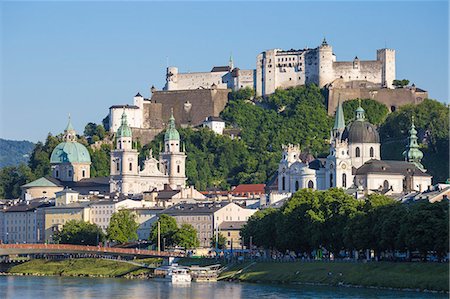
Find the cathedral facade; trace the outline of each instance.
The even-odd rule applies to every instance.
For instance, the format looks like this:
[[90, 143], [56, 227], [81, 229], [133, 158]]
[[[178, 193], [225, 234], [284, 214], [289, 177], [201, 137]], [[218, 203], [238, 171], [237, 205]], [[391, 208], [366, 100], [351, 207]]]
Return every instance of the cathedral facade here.
[[330, 151], [328, 157], [321, 159], [316, 159], [310, 155], [301, 154], [300, 145], [291, 145], [283, 146], [283, 152], [278, 171], [278, 193], [293, 193], [300, 189], [305, 188], [324, 190], [335, 187], [363, 192], [367, 194], [375, 192], [386, 194], [399, 194], [412, 191], [424, 192], [431, 184], [431, 177], [420, 163], [423, 155], [419, 149], [414, 122], [411, 128], [408, 146], [404, 153], [405, 161], [391, 161], [381, 160], [380, 147], [380, 138], [376, 127], [366, 120], [364, 110], [360, 105], [355, 112], [355, 119], [350, 125], [346, 126], [341, 102], [339, 102], [336, 112], [334, 127], [331, 132]]
[[175, 127], [175, 118], [171, 116], [169, 122], [164, 138], [164, 151], [160, 153], [159, 160], [153, 157], [152, 151], [150, 151], [149, 156], [145, 159], [143, 169], [140, 169], [138, 158], [139, 153], [137, 149], [133, 148], [132, 135], [132, 130], [128, 125], [126, 112], [123, 112], [121, 124], [116, 133], [116, 149], [111, 151], [110, 190], [111, 193], [129, 194], [136, 194], [156, 189], [160, 190], [164, 189], [164, 185], [168, 185], [173, 189], [181, 189], [185, 187], [186, 178], [185, 171], [185, 164], [186, 156], [185, 152], [181, 150], [180, 136]]

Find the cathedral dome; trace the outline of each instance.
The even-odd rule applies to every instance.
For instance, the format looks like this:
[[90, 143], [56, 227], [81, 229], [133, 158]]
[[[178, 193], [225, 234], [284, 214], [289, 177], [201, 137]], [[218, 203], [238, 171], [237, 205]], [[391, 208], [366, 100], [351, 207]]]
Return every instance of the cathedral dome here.
[[64, 132], [64, 138], [65, 142], [62, 142], [56, 146], [52, 152], [50, 159], [50, 164], [71, 163], [91, 163], [90, 155], [86, 147], [76, 141], [76, 133], [73, 127], [69, 115], [69, 121], [67, 126]]
[[51, 155], [50, 162], [51, 164], [70, 163], [91, 163], [90, 154], [85, 146], [77, 142], [70, 141], [68, 142], [63, 142], [57, 145], [53, 151]]
[[342, 138], [343, 140], [348, 139], [348, 143], [379, 143], [380, 141], [379, 133], [374, 125], [366, 121], [355, 121], [346, 128], [343, 134]]
[[349, 125], [344, 131], [342, 137], [342, 141], [347, 139], [349, 143], [380, 143], [380, 139], [379, 134], [375, 126], [369, 122], [365, 120], [365, 112], [363, 108], [362, 108], [360, 104], [356, 111], [356, 120]]

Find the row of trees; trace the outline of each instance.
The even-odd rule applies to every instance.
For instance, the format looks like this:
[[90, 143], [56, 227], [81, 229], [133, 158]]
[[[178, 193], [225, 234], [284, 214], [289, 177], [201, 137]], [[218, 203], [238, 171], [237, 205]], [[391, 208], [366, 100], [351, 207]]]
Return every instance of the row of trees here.
[[[96, 245], [106, 240], [110, 240], [120, 244], [122, 244], [138, 240], [137, 230], [139, 225], [136, 221], [136, 215], [130, 211], [126, 210], [120, 210], [112, 215], [110, 222], [105, 234], [101, 228], [95, 224], [90, 223], [80, 220], [70, 220], [63, 226], [62, 230], [55, 235], [54, 240], [57, 243], [83, 245]], [[183, 224], [178, 228], [175, 218], [163, 214], [159, 218], [152, 226], [149, 238], [152, 244], [156, 246], [158, 241], [158, 221], [160, 226], [161, 241], [165, 241], [161, 245], [168, 247], [179, 246], [187, 249], [194, 248], [199, 246], [199, 241], [197, 236], [197, 232], [193, 226], [189, 224]]]
[[418, 202], [407, 204], [402, 204], [382, 195], [371, 195], [364, 201], [358, 200], [347, 194], [341, 189], [332, 189], [325, 191], [315, 191], [306, 189], [298, 191], [281, 209], [268, 209], [256, 212], [241, 231], [242, 237], [247, 246], [251, 237], [255, 245], [268, 249], [287, 250], [310, 253], [315, 249], [324, 248], [337, 255], [344, 250], [350, 251], [357, 250], [374, 250], [378, 256], [383, 252], [402, 251], [419, 251], [424, 257], [429, 250], [441, 256], [445, 255], [449, 249], [448, 220], [449, 222], [448, 203], [444, 201], [440, 203]]

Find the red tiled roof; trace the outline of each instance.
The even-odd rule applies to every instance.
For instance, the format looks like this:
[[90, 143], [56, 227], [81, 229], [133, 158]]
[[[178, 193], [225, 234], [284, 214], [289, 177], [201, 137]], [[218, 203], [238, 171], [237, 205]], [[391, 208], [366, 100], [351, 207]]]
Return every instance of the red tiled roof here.
[[265, 184], [240, 184], [242, 185], [238, 185], [235, 189], [232, 190], [232, 194], [252, 193], [257, 194], [264, 194], [265, 192]]

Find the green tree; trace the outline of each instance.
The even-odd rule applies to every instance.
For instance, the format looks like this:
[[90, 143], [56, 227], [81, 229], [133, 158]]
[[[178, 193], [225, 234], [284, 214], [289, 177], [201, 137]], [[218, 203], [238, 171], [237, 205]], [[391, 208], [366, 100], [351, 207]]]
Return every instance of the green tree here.
[[82, 221], [70, 220], [64, 224], [62, 230], [55, 235], [54, 239], [56, 243], [66, 244], [85, 245], [97, 245], [105, 240], [105, 235], [100, 227], [97, 226], [97, 225]]
[[365, 99], [359, 100], [357, 99], [346, 101], [343, 103], [344, 117], [347, 122], [355, 119], [355, 111], [359, 106], [359, 102], [361, 101], [361, 106], [365, 111], [365, 115], [368, 121], [374, 125], [378, 125], [382, 124], [385, 120], [387, 116], [389, 111], [387, 107], [383, 104], [377, 101], [370, 99]]
[[172, 246], [176, 245], [175, 240], [175, 234], [177, 233], [178, 229], [176, 221], [174, 217], [169, 216], [165, 214], [161, 214], [159, 217], [157, 222], [153, 223], [150, 234], [150, 241], [154, 244], [158, 244], [158, 221], [160, 225], [160, 231], [161, 243], [165, 237], [165, 242], [166, 246]]
[[397, 80], [393, 80], [392, 84], [397, 88], [402, 88], [408, 85], [410, 81], [406, 79], [399, 80], [395, 79]]
[[117, 242], [122, 244], [128, 242], [133, 241], [138, 239], [137, 230], [139, 225], [136, 221], [136, 215], [128, 210], [120, 210], [112, 215], [110, 221], [109, 225], [107, 228], [107, 233], [108, 239], [113, 240]]
[[11, 166], [5, 167], [0, 169], [0, 197], [9, 199], [18, 198], [21, 196], [21, 186], [34, 180], [35, 177], [31, 170], [28, 166], [24, 164], [20, 164], [19, 166]]
[[433, 182], [443, 182], [448, 178], [449, 160], [449, 106], [435, 100], [426, 99], [418, 105], [406, 105], [401, 107], [396, 111], [388, 115], [385, 121], [380, 128], [381, 145], [381, 155], [383, 159], [390, 160], [404, 160], [402, 153], [406, 146], [412, 119], [414, 116], [414, 122], [418, 132], [419, 142], [424, 155], [422, 162], [424, 166], [433, 177]]
[[177, 245], [186, 249], [188, 249], [195, 248], [199, 246], [199, 242], [196, 229], [191, 225], [189, 224], [182, 224], [180, 228], [178, 229], [177, 230], [173, 236], [174, 242]]
[[108, 144], [102, 144], [100, 149], [93, 149], [90, 147], [87, 148], [91, 156], [91, 162], [92, 160], [91, 169], [91, 177], [105, 177], [109, 176], [110, 172], [110, 156], [111, 146]]
[[219, 232], [218, 234], [214, 234], [212, 238], [211, 236], [210, 243], [211, 248], [224, 249], [226, 248], [226, 240], [225, 236], [221, 233]]

